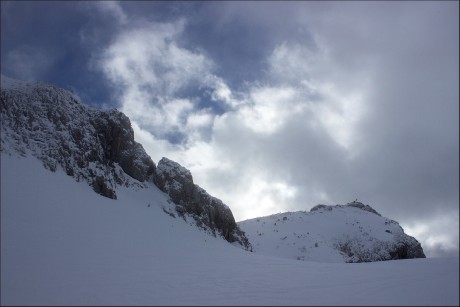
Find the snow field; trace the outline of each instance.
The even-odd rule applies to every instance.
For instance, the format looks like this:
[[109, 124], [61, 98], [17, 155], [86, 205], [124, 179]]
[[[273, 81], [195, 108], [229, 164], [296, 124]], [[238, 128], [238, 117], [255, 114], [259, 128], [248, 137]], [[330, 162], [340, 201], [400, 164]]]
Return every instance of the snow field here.
[[219, 238], [215, 238], [178, 218], [173, 218], [163, 212], [162, 207], [171, 208], [166, 195], [153, 186], [148, 189], [131, 190], [121, 188], [117, 190], [118, 200], [112, 200], [98, 195], [84, 182], [79, 183], [59, 169], [54, 173], [44, 169], [42, 163], [34, 158], [18, 158], [1, 154], [1, 305], [458, 305], [458, 258], [405, 260], [358, 264], [322, 263], [287, 259], [247, 252]]

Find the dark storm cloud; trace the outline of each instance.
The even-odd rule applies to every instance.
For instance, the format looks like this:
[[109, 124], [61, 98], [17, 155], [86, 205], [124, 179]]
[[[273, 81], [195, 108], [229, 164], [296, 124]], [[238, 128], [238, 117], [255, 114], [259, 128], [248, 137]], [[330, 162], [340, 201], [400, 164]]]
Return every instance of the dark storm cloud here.
[[[372, 107], [372, 111], [363, 122], [360, 128], [362, 136], [366, 141], [362, 146], [362, 152], [356, 166], [366, 174], [362, 178], [373, 178], [371, 189], [372, 193], [387, 210], [409, 217], [417, 217], [441, 203], [448, 204], [443, 208], [458, 209], [458, 151], [458, 125], [459, 97], [457, 84], [458, 80], [458, 15], [447, 7], [431, 5], [415, 13], [404, 14], [395, 25], [394, 29], [382, 29], [380, 35], [393, 38], [394, 45], [380, 45], [381, 58], [374, 68], [378, 72], [368, 98], [368, 102]], [[391, 196], [390, 202], [385, 194]]]
[[189, 19], [182, 40], [185, 47], [200, 48], [208, 56], [215, 61], [217, 65], [215, 73], [220, 76], [224, 77], [228, 84], [236, 90], [243, 86], [248, 82], [260, 81], [267, 67], [267, 58], [279, 42], [299, 40], [304, 44], [314, 48], [314, 42], [307, 28], [290, 22], [288, 17], [292, 15], [292, 4], [288, 3], [266, 2], [209, 2], [204, 5], [197, 5], [187, 15]]
[[105, 85], [101, 83], [102, 75], [97, 71], [89, 71], [89, 63], [93, 52], [96, 52], [100, 45], [108, 42], [114, 33], [112, 27], [113, 21], [102, 17], [98, 14], [90, 14], [91, 10], [85, 2], [49, 1], [10, 1], [1, 3], [2, 8], [1, 17], [2, 28], [1, 53], [1, 65], [2, 73], [15, 78], [45, 81], [67, 88], [76, 90], [88, 104], [94, 104], [109, 103], [109, 96]]

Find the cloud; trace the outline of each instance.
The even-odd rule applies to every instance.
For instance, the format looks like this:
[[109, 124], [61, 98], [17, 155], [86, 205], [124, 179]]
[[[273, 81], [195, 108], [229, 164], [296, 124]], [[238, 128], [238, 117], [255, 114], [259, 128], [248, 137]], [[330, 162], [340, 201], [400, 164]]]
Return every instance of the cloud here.
[[351, 73], [347, 79], [361, 80], [360, 84], [346, 84], [345, 88], [343, 80], [334, 78], [336, 71], [336, 61], [327, 54], [327, 47], [318, 45], [314, 49], [297, 43], [291, 44], [284, 42], [274, 49], [268, 60], [270, 81], [278, 83], [289, 84], [295, 87], [297, 92], [304, 97], [303, 106], [307, 106], [315, 115], [315, 121], [325, 129], [338, 144], [349, 149], [355, 145], [353, 138], [356, 134], [355, 126], [365, 114], [365, 108], [364, 99], [370, 78], [364, 78], [365, 70]]
[[[440, 216], [431, 222], [430, 217], [442, 207], [445, 215], [458, 213], [458, 30], [453, 21], [457, 16], [444, 4], [373, 3], [345, 4], [289, 4], [290, 10], [271, 4], [264, 8], [265, 16], [278, 16], [272, 25], [269, 17], [248, 18], [261, 7], [257, 4], [225, 3], [231, 9], [219, 13], [213, 5], [205, 6], [194, 15], [162, 22], [143, 19], [132, 21], [129, 17], [97, 59], [98, 66], [112, 86], [121, 108], [131, 118], [136, 137], [157, 162], [164, 155], [191, 169], [196, 182], [230, 206], [237, 220], [289, 210], [307, 210], [318, 203], [335, 204], [358, 199], [369, 204], [385, 216], [397, 220], [426, 245], [430, 254], [459, 252], [452, 230], [458, 230], [458, 223], [448, 230], [439, 226], [447, 221]], [[240, 32], [255, 31], [237, 38], [229, 27], [237, 21]], [[209, 39], [207, 35], [225, 38], [225, 48]], [[209, 29], [209, 20], [218, 20], [214, 28]], [[245, 53], [239, 52], [244, 40]], [[196, 16], [205, 17], [196, 22]]]
[[422, 242], [422, 246], [427, 257], [458, 257], [459, 243], [459, 237], [458, 233], [459, 225], [459, 213], [457, 209], [456, 214], [452, 214], [443, 212], [439, 212], [428, 218], [420, 220], [415, 220], [402, 224], [403, 229], [410, 235], [415, 237], [420, 242]]
[[180, 139], [187, 138], [188, 133], [198, 133], [200, 129], [211, 124], [211, 114], [204, 108], [198, 106], [198, 102], [192, 97], [185, 97], [182, 93], [193, 87], [207, 86], [199, 80], [213, 79], [210, 71], [213, 65], [211, 61], [199, 53], [188, 50], [179, 46], [176, 40], [183, 30], [184, 20], [168, 23], [143, 22], [121, 32], [117, 37], [114, 43], [107, 48], [97, 60], [99, 66], [117, 91], [122, 110], [143, 129], [147, 129], [159, 138], [170, 138], [174, 135]]
[[213, 90], [211, 94], [211, 99], [216, 102], [220, 101], [224, 103], [228, 106], [233, 109], [239, 106], [247, 103], [245, 100], [244, 95], [236, 95], [222, 79], [214, 75], [206, 77], [205, 83], [209, 85]]
[[249, 97], [251, 104], [241, 107], [236, 114], [241, 123], [250, 129], [260, 134], [271, 134], [278, 130], [281, 126], [285, 124], [287, 119], [294, 113], [301, 112], [302, 110], [302, 105], [296, 99], [296, 90], [289, 87], [269, 87], [265, 86], [261, 87], [252, 88], [249, 94]]
[[[333, 200], [324, 184], [324, 180], [333, 185], [345, 181], [347, 150], [330, 128], [331, 124], [324, 119], [327, 114], [334, 114], [335, 105], [347, 102], [330, 86], [323, 89], [320, 83], [316, 84], [311, 80], [307, 80], [270, 84], [281, 76], [271, 70], [265, 84], [256, 83], [248, 86], [244, 94], [235, 95], [227, 85], [223, 97], [243, 96], [230, 111], [213, 117], [212, 138], [206, 142], [202, 140], [181, 149], [180, 153], [172, 152], [166, 154], [191, 168], [197, 182], [231, 205], [237, 219], [249, 218], [257, 211], [259, 215], [297, 208], [307, 208], [318, 201], [325, 202]], [[287, 58], [293, 59], [298, 50], [294, 47], [292, 53], [286, 44], [283, 49], [286, 57], [276, 58], [276, 65], [283, 66], [282, 61]], [[280, 49], [274, 49], [275, 54]]]
[[100, 2], [96, 2], [90, 5], [95, 5], [97, 9], [113, 17], [121, 24], [126, 24], [128, 17], [120, 5], [121, 4], [117, 1], [102, 1]]
[[[227, 202], [231, 202], [238, 217], [249, 217], [248, 212], [258, 211], [268, 213], [276, 207], [286, 206], [287, 200], [295, 198], [297, 188], [288, 179], [289, 173], [280, 174], [279, 180], [274, 181], [270, 178], [276, 170], [269, 167], [265, 173], [261, 170], [280, 154], [279, 146], [286, 146], [285, 150], [297, 147], [315, 147], [314, 152], [323, 147], [321, 139], [307, 136], [320, 128], [314, 125], [315, 116], [311, 100], [316, 99], [323, 93], [315, 88], [316, 98], [312, 96], [312, 86], [296, 82], [271, 85], [269, 81], [263, 84], [250, 84], [245, 92], [234, 92], [222, 79], [213, 73], [214, 63], [203, 54], [181, 47], [178, 42], [186, 24], [184, 19], [169, 24], [150, 23], [123, 31], [111, 45], [104, 51], [99, 60], [100, 67], [119, 93], [121, 108], [135, 124], [136, 135], [153, 138], [144, 145], [155, 157], [157, 149], [165, 150], [163, 154], [177, 160], [193, 170], [197, 182], [215, 192]], [[226, 105], [226, 111], [219, 115], [210, 108], [201, 108], [200, 103], [207, 96], [180, 98], [181, 92], [191, 86], [208, 89], [211, 103]], [[301, 139], [292, 139], [283, 135], [290, 130], [307, 134]], [[284, 65], [287, 58], [279, 56], [271, 60], [273, 65]], [[289, 50], [284, 45], [283, 52], [292, 56], [298, 49]], [[159, 146], [165, 139], [177, 146]], [[294, 160], [287, 164], [288, 169], [295, 169], [294, 163], [299, 163]], [[206, 167], [201, 163], [194, 163], [207, 156]], [[277, 72], [270, 72], [270, 78], [280, 77]], [[222, 177], [215, 181], [215, 174]], [[299, 145], [300, 140], [308, 143]], [[237, 206], [245, 203], [245, 207]], [[279, 53], [279, 48], [273, 52]]]

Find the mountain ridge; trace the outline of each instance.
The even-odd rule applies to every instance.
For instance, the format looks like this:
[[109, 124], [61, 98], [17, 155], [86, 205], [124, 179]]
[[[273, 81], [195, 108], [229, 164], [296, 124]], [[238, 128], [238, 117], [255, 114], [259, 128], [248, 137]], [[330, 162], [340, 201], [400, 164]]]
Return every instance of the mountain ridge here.
[[[273, 215], [236, 223], [231, 209], [219, 199], [210, 195], [202, 188], [194, 183], [191, 171], [164, 156], [156, 165], [140, 143], [136, 142], [129, 118], [117, 109], [101, 110], [84, 105], [75, 93], [44, 83], [19, 81], [1, 75], [0, 113], [2, 125], [0, 152], [8, 154], [31, 155], [42, 161], [45, 168], [54, 172], [60, 167], [77, 181], [86, 181], [97, 194], [117, 200], [117, 187], [143, 189], [152, 185], [168, 195], [173, 208], [163, 208], [164, 212], [172, 217], [192, 218], [197, 227], [250, 251], [270, 253], [300, 260], [362, 262], [425, 257], [420, 243], [414, 238], [407, 235], [397, 222], [383, 217], [370, 206], [356, 201], [344, 205], [328, 206], [320, 204], [312, 208], [308, 214], [285, 212], [280, 215], [282, 220]], [[288, 230], [281, 238], [263, 235], [266, 227], [253, 221], [276, 219], [273, 226], [277, 226], [276, 222], [287, 223], [293, 213], [300, 221], [307, 214], [310, 220], [315, 215], [316, 230], [295, 224], [295, 231]], [[354, 226], [360, 223], [357, 219], [362, 219], [369, 229], [358, 226], [359, 231], [349, 227], [348, 221]], [[318, 242], [326, 242], [327, 252], [318, 254]], [[271, 227], [269, 233], [278, 235], [279, 227]], [[337, 225], [327, 228], [335, 218]], [[329, 216], [330, 220], [318, 218], [322, 215]], [[337, 212], [347, 212], [348, 215], [339, 216]], [[382, 222], [387, 229], [379, 229]], [[309, 232], [314, 232], [316, 237], [312, 238]], [[282, 253], [277, 250], [284, 245]], [[380, 234], [371, 236], [372, 231]], [[266, 242], [261, 238], [270, 238]]]
[[[150, 181], [171, 197], [177, 213], [182, 216], [186, 214], [192, 217], [200, 228], [210, 231], [214, 236], [219, 235], [231, 243], [235, 242], [249, 251], [251, 247], [244, 234], [238, 227], [230, 209], [198, 186], [194, 185], [190, 172], [188, 180], [198, 198], [184, 200], [176, 196], [188, 197], [188, 194], [171, 188], [165, 189], [165, 184], [171, 187], [177, 178], [163, 178], [156, 172], [156, 166], [141, 144], [134, 140], [134, 133], [129, 118], [118, 110], [100, 110], [84, 105], [77, 96], [68, 91], [46, 83], [18, 81], [1, 75], [0, 113], [2, 125], [0, 151], [11, 155], [17, 153], [23, 157], [28, 153], [42, 161], [45, 168], [53, 172], [59, 167], [63, 168], [68, 176], [87, 182], [97, 194], [113, 199], [117, 199], [117, 187], [122, 186], [137, 189], [147, 188]], [[182, 172], [183, 167], [175, 162], [173, 171]], [[160, 188], [158, 182], [163, 184]]]

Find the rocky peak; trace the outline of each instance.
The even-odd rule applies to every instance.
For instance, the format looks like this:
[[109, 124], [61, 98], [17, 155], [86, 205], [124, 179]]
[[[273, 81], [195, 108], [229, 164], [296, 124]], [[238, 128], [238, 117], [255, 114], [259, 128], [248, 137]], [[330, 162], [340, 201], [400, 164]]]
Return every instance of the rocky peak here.
[[221, 200], [210, 195], [203, 189], [194, 183], [190, 171], [179, 164], [166, 158], [162, 158], [159, 162], [156, 172], [155, 181], [158, 187], [169, 195], [171, 199], [176, 205], [176, 211], [180, 214], [188, 214], [192, 216], [200, 227], [211, 230], [214, 235], [218, 233], [228, 241], [232, 243], [235, 242], [241, 245], [246, 249], [250, 250], [251, 246], [247, 238], [237, 225], [229, 207], [224, 204]]
[[370, 212], [378, 215], [381, 216], [377, 211], [370, 206], [369, 205], [365, 205], [362, 203], [356, 200], [352, 202], [346, 204], [346, 206], [358, 208], [362, 210]]
[[107, 159], [118, 163], [125, 173], [137, 180], [141, 182], [153, 180], [153, 175], [155, 172], [155, 165], [152, 160], [145, 152], [141, 144], [134, 141], [134, 133], [129, 118], [122, 113], [114, 110], [108, 111], [99, 111], [99, 114], [93, 118], [93, 122], [101, 142], [104, 155]]
[[355, 200], [355, 201], [348, 203], [345, 205], [340, 205], [330, 206], [322, 204], [319, 204], [311, 208], [310, 211], [311, 212], [322, 210], [330, 211], [336, 208], [352, 207], [360, 209], [364, 211], [370, 212], [375, 214], [379, 216], [381, 216], [381, 214], [379, 213], [369, 205], [365, 205], [362, 203]]
[[[172, 199], [176, 199], [179, 201], [189, 201], [193, 194], [192, 192], [194, 187], [193, 180], [192, 176], [190, 171], [179, 164], [167, 158], [164, 157], [159, 161], [156, 173], [156, 182], [158, 187], [162, 190], [169, 194]], [[181, 191], [181, 195], [177, 195], [175, 194]]]
[[134, 141], [134, 133], [129, 120], [125, 115], [116, 110], [110, 110], [104, 111], [88, 107], [80, 102], [79, 98], [70, 92], [47, 84], [17, 81], [2, 76], [2, 86], [0, 100], [0, 113], [2, 124], [1, 151], [11, 154], [18, 153], [23, 156], [30, 154], [41, 160], [46, 168], [54, 172], [57, 167], [62, 167], [69, 176], [73, 176], [77, 181], [84, 180], [88, 182], [98, 194], [111, 198], [116, 198], [116, 185], [133, 186], [141, 186], [144, 181], [152, 181], [156, 166], [143, 149], [142, 145]]

